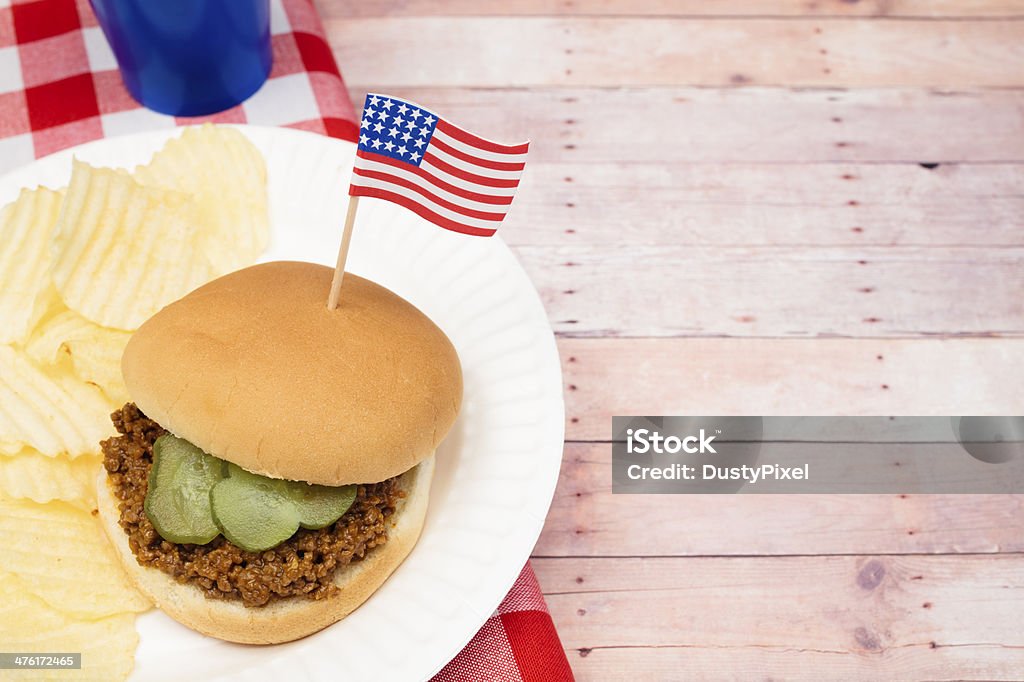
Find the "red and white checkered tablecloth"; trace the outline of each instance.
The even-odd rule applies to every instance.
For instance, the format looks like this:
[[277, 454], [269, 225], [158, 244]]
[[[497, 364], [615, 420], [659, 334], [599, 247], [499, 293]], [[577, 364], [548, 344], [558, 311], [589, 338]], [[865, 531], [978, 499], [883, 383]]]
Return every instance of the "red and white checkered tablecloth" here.
[[[356, 114], [334, 59], [312, 0], [271, 0], [271, 24], [274, 64], [267, 83], [243, 104], [212, 116], [193, 118], [174, 117], [145, 110], [131, 98], [120, 79], [115, 59], [86, 0], [0, 0], [0, 174], [58, 150], [105, 137], [207, 121], [282, 126], [313, 131], [351, 141], [357, 140]], [[434, 678], [435, 682], [565, 682], [574, 679], [533, 571], [527, 563], [508, 596], [463, 651]]]
[[465, 648], [434, 677], [431, 682], [572, 682], [574, 678], [533, 570], [527, 562], [510, 591], [498, 608]]
[[86, 0], [0, 0], [0, 173], [41, 156], [94, 139], [205, 121], [284, 126], [309, 130], [352, 141], [357, 139], [356, 115], [325, 37], [320, 19], [311, 1], [273, 0], [271, 26], [274, 64], [266, 85], [243, 104], [212, 116], [192, 118], [170, 116], [149, 111], [133, 100], [122, 83], [114, 56]]

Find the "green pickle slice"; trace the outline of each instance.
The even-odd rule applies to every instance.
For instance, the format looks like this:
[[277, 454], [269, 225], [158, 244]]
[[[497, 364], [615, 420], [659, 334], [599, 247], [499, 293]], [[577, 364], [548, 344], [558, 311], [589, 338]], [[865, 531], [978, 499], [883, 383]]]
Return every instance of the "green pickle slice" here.
[[278, 482], [246, 471], [233, 464], [228, 464], [228, 476], [214, 486], [210, 493], [211, 508], [217, 525], [228, 540], [243, 550], [257, 552], [270, 549], [292, 536], [298, 530], [300, 518], [298, 508], [284, 495]]
[[282, 481], [284, 494], [299, 510], [301, 527], [309, 529], [318, 529], [323, 528], [335, 522], [350, 508], [356, 498], [357, 485], [334, 487], [311, 484], [299, 481]]
[[209, 497], [210, 491], [223, 477], [223, 462], [207, 454], [187, 441], [165, 434], [157, 439], [153, 447], [153, 464], [148, 482], [149, 488], [144, 504], [144, 511], [159, 535], [167, 541], [186, 544], [205, 544], [213, 540], [220, 532], [213, 518]]
[[332, 524], [350, 508], [357, 494], [357, 485], [333, 487], [269, 478], [255, 474], [207, 454], [189, 442], [166, 433], [154, 442], [152, 466], [144, 509], [162, 539], [176, 543], [206, 544], [222, 533], [227, 540], [246, 551], [259, 552], [273, 548], [293, 535], [299, 528], [320, 529]]

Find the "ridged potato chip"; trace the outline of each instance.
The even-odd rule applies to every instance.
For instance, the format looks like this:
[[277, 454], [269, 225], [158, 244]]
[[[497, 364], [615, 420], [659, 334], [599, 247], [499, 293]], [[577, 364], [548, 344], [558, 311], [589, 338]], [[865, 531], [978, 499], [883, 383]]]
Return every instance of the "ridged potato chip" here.
[[99, 326], [70, 310], [65, 308], [44, 319], [33, 332], [26, 344], [26, 350], [33, 359], [44, 365], [53, 365], [69, 359], [77, 376], [83, 380], [99, 387], [115, 405], [123, 404], [129, 399], [120, 370], [121, 355], [131, 335], [129, 332]]
[[44, 293], [48, 286], [50, 262], [50, 238], [58, 218], [62, 197], [60, 193], [44, 188], [32, 190], [23, 189], [16, 201], [0, 210], [0, 271], [2, 278], [0, 289], [0, 343], [15, 343], [23, 341], [44, 311], [47, 303]]
[[126, 171], [93, 167], [76, 159], [52, 245], [53, 263], [53, 281], [67, 307], [102, 326], [125, 330], [135, 329], [161, 308], [212, 278], [215, 273], [200, 248], [201, 236], [205, 231], [197, 215], [197, 204], [191, 197], [176, 191], [138, 184]]
[[[134, 667], [134, 655], [139, 639], [134, 626], [135, 614], [121, 613], [97, 619], [77, 619], [51, 606], [33, 594], [18, 577], [0, 572], [0, 638], [4, 651], [14, 653], [81, 653], [81, 670], [58, 669], [40, 670], [0, 670], [0, 680], [107, 682], [126, 679]], [[75, 576], [72, 572], [66, 579], [73, 581]]]
[[31, 502], [6, 500], [0, 503], [0, 572], [15, 574], [27, 589], [52, 607], [75, 618], [96, 619], [124, 612], [141, 612], [150, 608], [149, 602], [130, 585], [98, 520], [88, 512], [60, 502], [41, 504]]
[[[61, 345], [68, 339], [81, 337], [91, 327], [104, 329], [65, 307], [62, 302], [58, 302], [44, 317], [35, 328], [25, 344], [25, 349], [31, 358], [43, 364], [54, 364], [67, 354], [61, 350]], [[128, 336], [128, 332], [117, 331]]]
[[72, 459], [66, 456], [47, 457], [34, 450], [27, 448], [14, 455], [0, 455], [0, 499], [16, 500], [25, 499], [40, 503], [58, 500], [89, 511], [95, 508], [95, 482], [102, 463], [101, 455], [85, 455]]
[[83, 454], [98, 452], [98, 442], [113, 433], [109, 415], [114, 407], [100, 389], [84, 382], [71, 373], [58, 367], [48, 369], [40, 366], [23, 353], [11, 347], [0, 345], [0, 454], [13, 455], [28, 446], [47, 456], [65, 454], [73, 458]]
[[261, 154], [245, 136], [236, 129], [208, 124], [199, 127], [186, 128], [180, 137], [169, 140], [147, 165], [136, 168], [135, 176], [142, 184], [173, 189], [190, 194], [197, 203], [202, 226], [202, 247], [218, 275], [250, 265], [265, 248], [269, 240], [269, 225], [265, 162]]

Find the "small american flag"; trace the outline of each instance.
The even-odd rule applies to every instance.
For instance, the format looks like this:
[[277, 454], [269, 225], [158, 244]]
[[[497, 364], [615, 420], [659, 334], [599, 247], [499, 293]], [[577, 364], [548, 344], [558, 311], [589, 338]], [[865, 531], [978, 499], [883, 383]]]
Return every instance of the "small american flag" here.
[[486, 140], [456, 126], [417, 104], [399, 98], [371, 93], [366, 98], [361, 124], [359, 144], [349, 194], [385, 199], [402, 205], [441, 227], [461, 233], [478, 236], [492, 236], [508, 211], [524, 168], [528, 144], [504, 145]]

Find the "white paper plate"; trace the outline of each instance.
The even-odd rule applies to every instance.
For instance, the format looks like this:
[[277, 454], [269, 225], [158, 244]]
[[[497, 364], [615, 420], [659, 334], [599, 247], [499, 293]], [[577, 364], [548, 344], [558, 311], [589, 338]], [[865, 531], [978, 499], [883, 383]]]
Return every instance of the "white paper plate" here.
[[[424, 534], [410, 557], [368, 602], [342, 622], [301, 641], [269, 647], [233, 645], [201, 636], [153, 610], [137, 619], [141, 638], [133, 680], [221, 679], [226, 680], [418, 680], [434, 674], [469, 641], [510, 588], [538, 538], [556, 485], [562, 449], [564, 418], [559, 361], [553, 335], [537, 293], [507, 246], [498, 237], [483, 239], [447, 232], [392, 204], [368, 198], [361, 202], [347, 270], [377, 281], [412, 302], [434, 320], [453, 341], [462, 362], [465, 385], [464, 405], [454, 428], [437, 453], [437, 467]], [[265, 260], [294, 259], [333, 265], [347, 203], [347, 189], [355, 145], [308, 133], [284, 129], [239, 126], [267, 158], [273, 234]], [[169, 130], [97, 141], [52, 155], [0, 177], [0, 206], [14, 199], [20, 188], [43, 185], [55, 188], [67, 183], [72, 155], [95, 164], [128, 167], [143, 162], [177, 131]]]

